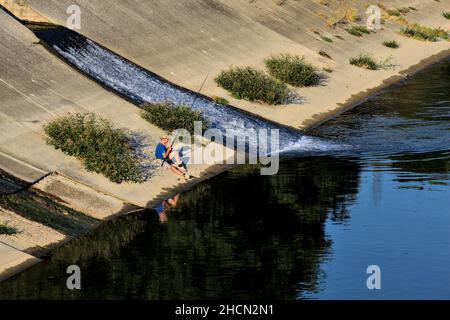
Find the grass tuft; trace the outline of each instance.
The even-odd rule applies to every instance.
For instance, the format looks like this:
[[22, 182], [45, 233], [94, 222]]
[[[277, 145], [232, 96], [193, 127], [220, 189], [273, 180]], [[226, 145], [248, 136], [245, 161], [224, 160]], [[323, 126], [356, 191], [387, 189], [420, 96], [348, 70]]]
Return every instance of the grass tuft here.
[[185, 129], [192, 134], [194, 133], [194, 121], [202, 121], [202, 129], [206, 130], [208, 124], [206, 120], [199, 111], [193, 110], [190, 106], [183, 104], [175, 104], [169, 101], [157, 103], [147, 103], [142, 106], [143, 110], [141, 113], [142, 118], [166, 131], [171, 132], [178, 129]]
[[378, 70], [381, 68], [378, 64], [371, 56], [367, 55], [362, 55], [362, 54], [357, 57], [350, 58], [349, 63], [352, 65], [371, 70]]
[[226, 105], [229, 104], [229, 101], [226, 99], [222, 97], [216, 96], [212, 96], [212, 99], [217, 103]]
[[401, 29], [400, 32], [401, 34], [415, 39], [434, 42], [439, 41], [437, 40], [442, 39], [449, 40], [450, 36], [449, 32], [440, 28], [434, 28], [423, 26], [415, 23]]
[[365, 26], [361, 25], [354, 25], [345, 29], [349, 34], [360, 37], [364, 34], [370, 34], [370, 30]]
[[216, 83], [221, 87], [227, 90], [237, 99], [245, 99], [251, 101], [260, 101], [274, 105], [284, 104], [289, 98], [290, 92], [286, 84], [269, 76], [258, 70], [251, 67], [233, 67], [228, 70], [222, 71], [215, 79]]
[[387, 47], [392, 48], [394, 49], [399, 48], [400, 45], [394, 40], [387, 40], [382, 43], [382, 44]]
[[309, 63], [305, 62], [302, 57], [285, 54], [280, 54], [282, 55], [274, 56], [265, 60], [265, 64], [270, 74], [274, 77], [284, 82], [296, 87], [302, 87], [318, 85], [320, 82], [321, 78], [319, 73], [315, 67]]
[[375, 70], [386, 69], [392, 66], [391, 59], [392, 61], [392, 57], [386, 58], [386, 59], [379, 62], [375, 61], [375, 59], [369, 55], [365, 54], [364, 54], [359, 55], [359, 56], [351, 58], [349, 61], [350, 64], [362, 68], [370, 70]]
[[444, 18], [449, 19], [450, 21], [450, 12], [443, 12], [443, 14], [442, 14]]
[[321, 39], [326, 42], [332, 43], [334, 41], [330, 38], [325, 36], [321, 36]]
[[17, 228], [9, 226], [8, 224], [4, 224], [0, 223], [0, 235], [13, 235], [19, 233], [19, 230], [18, 232]]
[[91, 113], [87, 114], [79, 114], [71, 115], [59, 118], [46, 125], [44, 129], [47, 136], [47, 143], [62, 151], [67, 155], [74, 156], [82, 161], [87, 170], [102, 174], [108, 178], [113, 182], [120, 183], [124, 181], [137, 182], [142, 182], [141, 169], [139, 161], [131, 151], [131, 138], [125, 131], [114, 128], [112, 123]]

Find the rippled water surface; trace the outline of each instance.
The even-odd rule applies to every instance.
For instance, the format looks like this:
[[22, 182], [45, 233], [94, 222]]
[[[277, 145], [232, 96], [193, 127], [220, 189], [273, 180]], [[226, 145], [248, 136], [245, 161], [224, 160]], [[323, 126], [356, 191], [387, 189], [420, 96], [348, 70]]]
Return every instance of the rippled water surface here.
[[[190, 190], [164, 202], [157, 209], [122, 217], [104, 225], [90, 235], [79, 238], [58, 249], [51, 258], [0, 284], [0, 298], [79, 298], [186, 299], [219, 298], [335, 299], [450, 298], [450, 63], [435, 66], [403, 85], [318, 128], [312, 134], [327, 140], [338, 140], [353, 146], [352, 150], [325, 156], [286, 155], [281, 159], [279, 174], [272, 176], [260, 176], [258, 166], [240, 166], [194, 187]], [[80, 265], [82, 272], [82, 291], [67, 291], [65, 268], [71, 264]], [[368, 265], [378, 265], [381, 270], [381, 290], [369, 290], [366, 285]]]

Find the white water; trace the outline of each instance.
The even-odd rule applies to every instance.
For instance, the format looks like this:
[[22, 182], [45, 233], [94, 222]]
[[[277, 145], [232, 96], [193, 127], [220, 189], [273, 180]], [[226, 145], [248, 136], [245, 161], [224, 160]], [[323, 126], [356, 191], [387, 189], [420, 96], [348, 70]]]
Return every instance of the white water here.
[[[137, 103], [169, 101], [191, 105], [195, 98], [196, 94], [178, 88], [156, 77], [149, 72], [136, 66], [110, 51], [103, 48], [91, 40], [82, 38], [77, 33], [76, 36], [65, 37], [63, 42], [53, 44], [53, 48], [67, 60], [78, 68], [104, 85], [122, 94]], [[233, 108], [213, 102], [200, 95], [195, 102], [194, 109], [200, 110], [213, 128], [217, 128], [223, 132], [233, 133], [238, 137], [244, 135], [250, 130], [257, 130], [261, 128], [272, 129], [278, 129], [280, 136], [281, 152], [288, 151], [297, 151], [301, 152], [341, 150], [343, 146], [324, 139], [305, 136], [294, 130], [257, 118]]]

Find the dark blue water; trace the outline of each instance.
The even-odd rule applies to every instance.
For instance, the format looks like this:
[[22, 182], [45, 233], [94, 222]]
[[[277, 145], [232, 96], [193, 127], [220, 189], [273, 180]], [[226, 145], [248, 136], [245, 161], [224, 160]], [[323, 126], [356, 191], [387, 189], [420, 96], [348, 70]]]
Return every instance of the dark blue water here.
[[[394, 299], [450, 299], [450, 62], [433, 67], [407, 83], [314, 130], [313, 134], [323, 139], [336, 139], [354, 147], [352, 152], [347, 151], [325, 156], [282, 156], [278, 175], [261, 177], [258, 166], [239, 166], [162, 203], [158, 213], [152, 210], [119, 218], [102, 226], [92, 234], [79, 238], [56, 250], [51, 258], [0, 284], [0, 298], [97, 299], [269, 299]], [[65, 268], [71, 264], [80, 265], [82, 272], [82, 291], [67, 291]], [[366, 268], [376, 264], [381, 270], [381, 290], [368, 290]]]

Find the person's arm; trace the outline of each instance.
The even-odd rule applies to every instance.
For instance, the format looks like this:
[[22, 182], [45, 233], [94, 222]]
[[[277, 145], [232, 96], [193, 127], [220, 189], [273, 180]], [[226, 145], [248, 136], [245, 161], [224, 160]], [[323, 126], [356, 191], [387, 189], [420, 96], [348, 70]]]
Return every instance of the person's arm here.
[[167, 148], [166, 152], [163, 153], [164, 158], [168, 158], [168, 157], [170, 154], [172, 150], [172, 148], [168, 147], [170, 148]]

